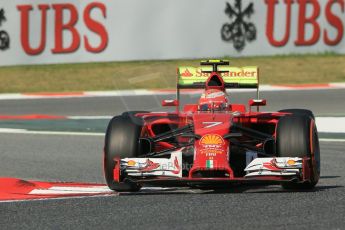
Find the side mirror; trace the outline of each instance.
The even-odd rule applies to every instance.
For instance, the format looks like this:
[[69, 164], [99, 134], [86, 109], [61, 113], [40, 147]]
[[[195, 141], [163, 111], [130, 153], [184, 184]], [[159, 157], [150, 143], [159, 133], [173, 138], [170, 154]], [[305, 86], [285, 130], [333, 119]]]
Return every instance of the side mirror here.
[[179, 104], [178, 100], [174, 99], [176, 100], [162, 100], [162, 106], [178, 106]]
[[266, 99], [250, 99], [249, 101], [249, 105], [250, 107], [255, 106], [265, 106], [266, 104]]
[[266, 104], [266, 99], [250, 99], [249, 102], [249, 112], [251, 112], [251, 107], [253, 106], [257, 106], [257, 112], [259, 112], [259, 107], [261, 106], [265, 106]]

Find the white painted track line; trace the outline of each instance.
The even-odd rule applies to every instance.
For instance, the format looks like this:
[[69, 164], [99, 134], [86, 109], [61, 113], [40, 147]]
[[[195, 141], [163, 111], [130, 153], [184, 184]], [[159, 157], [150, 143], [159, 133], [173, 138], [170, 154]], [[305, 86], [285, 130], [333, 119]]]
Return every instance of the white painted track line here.
[[[316, 117], [316, 123], [318, 128], [318, 132], [323, 133], [330, 133], [330, 134], [334, 133], [345, 134], [345, 117]], [[5, 128], [0, 128], [0, 133], [17, 134], [25, 134], [48, 135], [60, 135], [83, 136], [104, 136], [104, 133], [92, 132], [77, 132], [55, 131], [41, 131], [21, 129]], [[111, 119], [111, 116], [72, 116], [66, 118], [71, 119], [75, 119], [73, 120], [84, 119], [90, 120], [97, 119]], [[345, 139], [339, 138], [340, 139], [334, 138], [320, 138], [320, 141], [345, 142]]]
[[[134, 90], [124, 90], [102, 91], [89, 91], [73, 93], [66, 92], [58, 93], [27, 93], [29, 94], [21, 93], [16, 93], [0, 94], [0, 100], [8, 100], [31, 99], [46, 99], [69, 98], [97, 97], [107, 97], [130, 96], [158, 95], [167, 95], [176, 94], [175, 89], [150, 90], [146, 89], [138, 89]], [[261, 92], [270, 91], [275, 91], [312, 90], [342, 89], [345, 89], [345, 82], [338, 83], [331, 83], [311, 85], [309, 87], [308, 84], [299, 86], [295, 85], [290, 86], [288, 85], [260, 85], [259, 88]], [[255, 91], [257, 89], [233, 89], [230, 91], [241, 92]], [[195, 91], [186, 91], [184, 90], [180, 93], [187, 94], [195, 94]]]
[[20, 129], [1, 128], [0, 129], [0, 133], [17, 134], [25, 134], [50, 135], [63, 135], [82, 136], [103, 136], [105, 135], [104, 133], [100, 133], [82, 132], [77, 132], [51, 131], [36, 131], [21, 129]]
[[345, 133], [345, 117], [316, 117], [316, 123], [318, 131], [318, 132], [337, 133]]
[[111, 194], [100, 194], [102, 195], [96, 194], [92, 195], [88, 194], [86, 197], [86, 195], [76, 196], [73, 195], [64, 197], [52, 198], [39, 198], [31, 199], [7, 200], [0, 201], [0, 203], [9, 203], [26, 202], [35, 202], [39, 201], [56, 200], [65, 200], [78, 199], [82, 199], [99, 198], [106, 197], [117, 196], [120, 194], [115, 192]]
[[335, 139], [329, 138], [331, 139], [325, 138], [320, 138], [319, 141], [322, 142], [345, 142], [345, 139]]
[[109, 119], [109, 120], [114, 116], [68, 116], [65, 118], [73, 120], [88, 120], [103, 119]]
[[[0, 133], [6, 134], [23, 134], [42, 135], [61, 135], [80, 136], [97, 136], [104, 137], [105, 135], [104, 133], [100, 133], [82, 132], [68, 132], [48, 131], [33, 131], [21, 129], [8, 129], [0, 128]], [[322, 142], [345, 142], [345, 139], [325, 138], [320, 138], [319, 140]]]
[[77, 194], [75, 195], [82, 194], [93, 194], [108, 193], [113, 192], [107, 186], [103, 186], [83, 187], [74, 187], [70, 186], [70, 187], [57, 186], [53, 186], [53, 187], [46, 189], [35, 189], [28, 193], [31, 195], [42, 195], [61, 194]]

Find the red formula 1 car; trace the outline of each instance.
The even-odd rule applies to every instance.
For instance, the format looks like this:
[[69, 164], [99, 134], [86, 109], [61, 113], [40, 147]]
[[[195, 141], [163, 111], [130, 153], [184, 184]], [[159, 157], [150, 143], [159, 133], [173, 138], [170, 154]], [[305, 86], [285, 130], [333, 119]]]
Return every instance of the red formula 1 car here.
[[[256, 183], [281, 184], [286, 189], [311, 189], [318, 183], [320, 172], [320, 151], [317, 131], [313, 114], [310, 110], [298, 109], [288, 109], [275, 112], [259, 112], [259, 107], [266, 105], [266, 100], [260, 99], [251, 99], [248, 106], [241, 104], [232, 104], [227, 97], [226, 89], [237, 88], [258, 88], [258, 67], [230, 67], [228, 61], [216, 60], [202, 61], [200, 67], [178, 67], [177, 100], [163, 100], [162, 106], [176, 106], [176, 112], [126, 112], [119, 116], [115, 116], [109, 123], [105, 139], [104, 158], [104, 166], [105, 178], [109, 188], [118, 191], [137, 191], [145, 184], [163, 186], [182, 186], [216, 188], [229, 186], [229, 184]], [[204, 89], [198, 104], [187, 104], [180, 110], [180, 89]]]

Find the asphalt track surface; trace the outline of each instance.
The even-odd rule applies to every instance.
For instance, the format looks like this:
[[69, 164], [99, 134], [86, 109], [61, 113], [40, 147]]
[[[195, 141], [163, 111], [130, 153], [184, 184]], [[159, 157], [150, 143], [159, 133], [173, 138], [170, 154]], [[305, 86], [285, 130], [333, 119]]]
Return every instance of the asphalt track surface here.
[[[3, 115], [7, 114], [11, 115], [24, 114], [41, 114], [64, 115], [70, 116], [75, 115], [82, 116], [115, 115], [129, 110], [162, 111], [161, 102], [162, 99], [171, 99], [176, 96], [170, 95], [138, 96], [134, 95], [123, 97], [104, 97], [82, 98], [55, 99], [19, 100], [8, 100], [0, 101], [0, 114]], [[269, 91], [261, 92], [261, 98], [267, 99], [267, 105], [264, 109], [270, 111], [275, 111], [286, 108], [292, 108], [296, 107], [310, 109], [318, 116], [325, 116], [332, 115], [345, 116], [345, 89], [330, 89], [328, 90], [285, 91]], [[249, 98], [255, 98], [256, 95], [255, 90], [252, 92], [230, 92], [230, 103], [242, 103], [247, 104]], [[189, 103], [196, 102], [200, 94], [194, 95], [184, 95], [182, 99], [182, 103]]]
[[[345, 179], [345, 142], [321, 142], [322, 166], [321, 180], [314, 190], [307, 192], [296, 192], [284, 191], [278, 185], [263, 187], [233, 187], [220, 192], [183, 189], [162, 191], [148, 190], [140, 193], [95, 197], [0, 203], [0, 229], [327, 229], [345, 229]], [[103, 138], [99, 136], [69, 136], [14, 134], [0, 134], [0, 177], [13, 177], [46, 181], [68, 181], [104, 183], [102, 172], [102, 158]], [[0, 101], [1, 114], [19, 114], [36, 113], [70, 115], [110, 115], [122, 112], [126, 108], [118, 104], [125, 99], [133, 110], [135, 104], [141, 105], [143, 109], [151, 109], [159, 106], [149, 97], [117, 98], [67, 99]], [[313, 109], [317, 115], [345, 115], [344, 97], [345, 90], [320, 90], [322, 91], [288, 92], [266, 92], [262, 95], [272, 100], [270, 110], [288, 107], [305, 107]], [[303, 98], [296, 97], [302, 94]], [[284, 100], [279, 102], [279, 98]]]
[[[147, 192], [129, 195], [94, 197], [7, 203], [0, 203], [0, 225], [4, 229], [34, 229], [38, 228], [61, 229], [179, 229], [323, 229], [344, 229], [345, 223], [344, 217], [345, 207], [345, 165], [344, 143], [333, 143], [321, 142], [322, 156], [322, 177], [316, 189], [310, 192], [286, 192], [278, 186], [258, 187], [249, 188], [245, 187], [234, 188], [216, 193], [209, 191], [203, 193], [199, 191], [178, 190], [159, 192]], [[60, 180], [65, 181], [103, 182], [101, 166], [101, 148], [103, 141], [103, 137], [83, 137], [28, 135], [9, 135], [1, 134], [0, 139], [0, 145], [6, 147], [1, 149], [2, 155], [0, 166], [0, 172], [2, 176], [16, 177], [52, 181]]]

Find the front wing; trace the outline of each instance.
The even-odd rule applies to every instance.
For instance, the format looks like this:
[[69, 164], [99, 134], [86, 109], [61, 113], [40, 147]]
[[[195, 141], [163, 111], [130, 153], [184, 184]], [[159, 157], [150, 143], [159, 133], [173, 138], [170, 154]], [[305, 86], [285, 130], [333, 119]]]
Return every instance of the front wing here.
[[[114, 174], [121, 174], [125, 175], [126, 179], [133, 182], [169, 186], [180, 186], [196, 184], [216, 184], [240, 182], [243, 183], [262, 182], [267, 183], [278, 183], [290, 181], [298, 182], [302, 183], [310, 180], [312, 172], [311, 166], [309, 158], [285, 157], [263, 158], [257, 158], [250, 162], [245, 169], [246, 175], [243, 177], [234, 177], [233, 175], [229, 175], [229, 177], [203, 178], [197, 177], [199, 178], [182, 177], [182, 171], [183, 167], [182, 160], [182, 155], [180, 151], [176, 151], [172, 153], [170, 158], [130, 158], [118, 159], [119, 167], [115, 167]], [[119, 177], [114, 179], [118, 181]], [[119, 170], [119, 172], [115, 172], [115, 170]], [[216, 168], [212, 170], [218, 170]]]
[[164, 158], [127, 158], [121, 159], [121, 168], [128, 176], [140, 178], [153, 177], [160, 176], [171, 177], [175, 177], [182, 178], [182, 155], [180, 151], [172, 151], [170, 159]]

